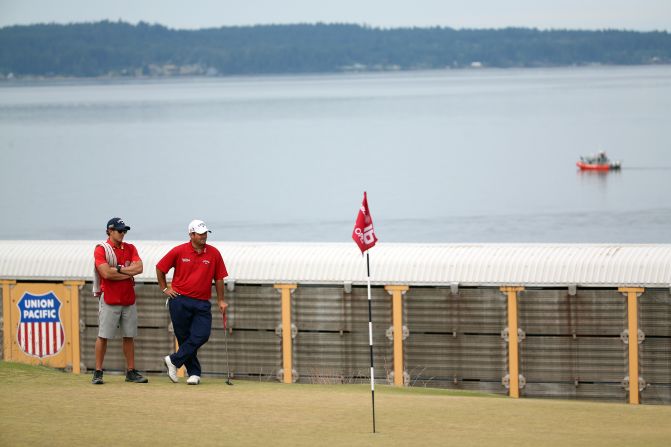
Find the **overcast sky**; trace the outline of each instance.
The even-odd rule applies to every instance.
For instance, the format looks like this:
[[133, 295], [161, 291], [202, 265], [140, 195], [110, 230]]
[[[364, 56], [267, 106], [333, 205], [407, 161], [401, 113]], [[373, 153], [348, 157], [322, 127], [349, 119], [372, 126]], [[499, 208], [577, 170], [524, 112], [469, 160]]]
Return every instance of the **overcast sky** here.
[[598, 29], [614, 28], [645, 31], [656, 30], [671, 31], [671, 0], [405, 0], [148, 0], [0, 0], [0, 26], [37, 23], [66, 23], [104, 20], [158, 23], [174, 28], [192, 29], [223, 26], [280, 23], [354, 23], [380, 27], [417, 26], [447, 26], [455, 28], [498, 28], [512, 26], [541, 28]]

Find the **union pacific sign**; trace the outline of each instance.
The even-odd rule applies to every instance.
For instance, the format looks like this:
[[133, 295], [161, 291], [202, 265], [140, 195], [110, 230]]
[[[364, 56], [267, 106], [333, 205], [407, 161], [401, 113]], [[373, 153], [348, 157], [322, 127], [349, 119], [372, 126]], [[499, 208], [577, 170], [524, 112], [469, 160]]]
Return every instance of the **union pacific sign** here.
[[19, 347], [25, 354], [40, 358], [50, 357], [59, 353], [64, 346], [65, 336], [60, 317], [61, 302], [52, 291], [43, 295], [36, 295], [26, 292], [17, 303], [20, 313], [20, 318], [17, 333], [17, 339]]

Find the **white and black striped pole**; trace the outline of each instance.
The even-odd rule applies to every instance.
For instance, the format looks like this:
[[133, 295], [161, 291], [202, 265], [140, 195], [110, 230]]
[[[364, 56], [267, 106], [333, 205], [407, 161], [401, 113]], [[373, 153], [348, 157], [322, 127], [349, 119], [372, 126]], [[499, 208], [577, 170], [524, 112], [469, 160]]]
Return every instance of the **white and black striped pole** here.
[[374, 386], [375, 377], [374, 368], [373, 336], [372, 319], [372, 303], [371, 290], [370, 267], [369, 253], [366, 250], [367, 270], [367, 286], [368, 308], [368, 318], [369, 338], [370, 360], [370, 377], [371, 389], [372, 411], [372, 419], [373, 433], [376, 433], [375, 418], [375, 409]]
[[372, 321], [372, 308], [371, 285], [370, 260], [368, 251], [376, 244], [377, 240], [374, 230], [373, 224], [368, 205], [366, 192], [364, 192], [362, 204], [357, 215], [352, 237], [362, 253], [366, 252], [367, 276], [368, 312], [369, 320], [368, 324], [369, 328], [370, 371], [373, 433], [376, 433], [375, 424], [375, 410], [374, 387], [375, 376], [374, 369], [373, 334]]

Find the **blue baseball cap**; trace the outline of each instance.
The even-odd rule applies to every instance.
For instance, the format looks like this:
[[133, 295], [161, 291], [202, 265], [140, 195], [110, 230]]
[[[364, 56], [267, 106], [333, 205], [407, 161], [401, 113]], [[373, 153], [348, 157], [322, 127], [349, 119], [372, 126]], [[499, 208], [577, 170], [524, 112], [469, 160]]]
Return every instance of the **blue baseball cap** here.
[[112, 229], [117, 230], [125, 230], [127, 231], [131, 229], [130, 227], [126, 225], [124, 221], [121, 218], [117, 217], [113, 217], [115, 218], [110, 219], [107, 224], [107, 229], [110, 230]]

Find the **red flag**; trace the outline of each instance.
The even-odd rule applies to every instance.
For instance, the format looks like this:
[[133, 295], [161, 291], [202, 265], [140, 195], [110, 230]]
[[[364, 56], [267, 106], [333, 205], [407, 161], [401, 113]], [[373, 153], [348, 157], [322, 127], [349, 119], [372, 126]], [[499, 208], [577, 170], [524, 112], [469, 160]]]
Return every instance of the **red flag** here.
[[364, 192], [363, 202], [358, 213], [353, 232], [352, 237], [355, 242], [359, 247], [362, 253], [371, 248], [376, 244], [377, 238], [375, 234], [371, 215], [369, 211], [366, 192]]

